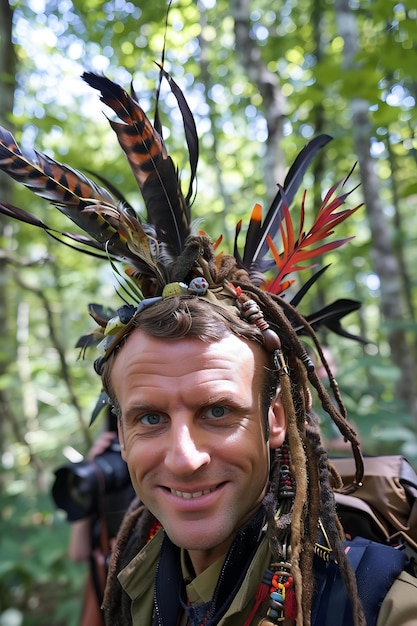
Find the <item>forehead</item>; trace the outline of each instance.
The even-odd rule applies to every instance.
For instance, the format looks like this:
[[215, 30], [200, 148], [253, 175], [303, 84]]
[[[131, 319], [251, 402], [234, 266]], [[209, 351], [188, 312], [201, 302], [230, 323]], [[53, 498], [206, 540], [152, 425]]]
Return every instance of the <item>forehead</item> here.
[[119, 351], [113, 362], [110, 374], [110, 378], [113, 390], [118, 398], [123, 389], [153, 384], [157, 378], [165, 378], [167, 382], [173, 378], [182, 382], [186, 381], [191, 386], [195, 383], [203, 381], [228, 380], [238, 384], [250, 384], [255, 378], [263, 382], [267, 363], [267, 355], [260, 345], [238, 337], [232, 333], [227, 333], [222, 339], [208, 343], [199, 339], [189, 338], [167, 339], [152, 337], [140, 329], [136, 329]]

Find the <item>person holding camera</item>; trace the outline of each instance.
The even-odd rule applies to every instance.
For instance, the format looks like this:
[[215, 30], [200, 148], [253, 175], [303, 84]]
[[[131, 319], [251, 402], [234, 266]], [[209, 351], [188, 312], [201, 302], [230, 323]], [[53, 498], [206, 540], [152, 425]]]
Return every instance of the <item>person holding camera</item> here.
[[[76, 562], [85, 561], [90, 558], [93, 546], [92, 545], [93, 527], [97, 513], [93, 513], [88, 516], [73, 522], [71, 526], [70, 538], [68, 552], [70, 559]], [[88, 452], [85, 459], [88, 464], [92, 463], [95, 458], [103, 454], [110, 446], [114, 440], [115, 436], [115, 431], [105, 431], [99, 435]]]
[[56, 479], [51, 492], [58, 507], [66, 511], [68, 520], [72, 522], [68, 551], [69, 558], [75, 562], [88, 561], [89, 569], [84, 588], [82, 607], [79, 626], [104, 626], [104, 617], [101, 609], [108, 568], [108, 562], [121, 521], [134, 495], [126, 465], [120, 454], [120, 446], [118, 441], [116, 420], [108, 405], [104, 425], [109, 429], [99, 434], [86, 456], [84, 461], [59, 468], [55, 473]]
[[[68, 552], [69, 558], [75, 562], [88, 561], [89, 568], [84, 588], [82, 607], [79, 626], [104, 626], [104, 618], [101, 607], [107, 573], [105, 564], [111, 552], [112, 544], [102, 526], [104, 522], [97, 513], [91, 513], [90, 515], [72, 523]], [[92, 463], [96, 457], [101, 455], [108, 449], [115, 437], [115, 431], [105, 431], [98, 436], [86, 456], [86, 462]]]

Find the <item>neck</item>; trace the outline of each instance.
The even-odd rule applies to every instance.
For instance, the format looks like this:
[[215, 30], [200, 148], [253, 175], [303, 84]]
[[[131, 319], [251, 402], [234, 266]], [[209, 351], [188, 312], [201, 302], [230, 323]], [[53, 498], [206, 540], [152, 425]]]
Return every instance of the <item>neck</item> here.
[[251, 523], [258, 513], [260, 509], [260, 505], [256, 510], [251, 512], [243, 522], [241, 526], [237, 529], [235, 533], [229, 537], [222, 543], [212, 548], [207, 549], [187, 550], [188, 554], [190, 560], [196, 576], [198, 576], [214, 563], [223, 557], [224, 559], [238, 534], [244, 527]]
[[194, 569], [195, 576], [199, 576], [202, 573], [214, 563], [222, 557], [225, 558], [228, 551], [232, 542], [221, 547], [216, 547], [216, 549], [203, 551], [199, 550], [192, 550], [187, 552], [193, 571]]

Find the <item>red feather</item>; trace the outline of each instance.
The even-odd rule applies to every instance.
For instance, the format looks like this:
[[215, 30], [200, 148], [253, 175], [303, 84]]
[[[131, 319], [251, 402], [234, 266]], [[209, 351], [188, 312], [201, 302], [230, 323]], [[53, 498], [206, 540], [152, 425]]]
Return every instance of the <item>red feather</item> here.
[[[313, 265], [300, 265], [300, 264], [337, 248], [353, 238], [349, 237], [325, 243], [320, 243], [332, 235], [335, 227], [346, 219], [360, 208], [362, 204], [350, 209], [336, 212], [353, 190], [332, 198], [336, 192], [341, 183], [339, 182], [331, 188], [325, 196], [315, 220], [308, 233], [304, 233], [305, 199], [304, 193], [301, 206], [299, 232], [296, 239], [290, 212], [286, 203], [282, 204], [283, 216], [279, 226], [283, 251], [279, 253], [271, 238], [267, 235], [266, 239], [278, 270], [277, 276], [266, 284], [265, 289], [271, 293], [278, 295], [288, 287], [288, 281], [283, 282], [288, 274], [313, 267]], [[342, 185], [346, 182], [347, 177]]]

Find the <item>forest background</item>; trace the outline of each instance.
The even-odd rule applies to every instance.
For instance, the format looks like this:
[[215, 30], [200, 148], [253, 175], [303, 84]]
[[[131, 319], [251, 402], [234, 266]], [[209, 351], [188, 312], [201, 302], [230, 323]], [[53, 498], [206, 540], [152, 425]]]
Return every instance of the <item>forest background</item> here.
[[[305, 313], [345, 296], [362, 302], [362, 308], [344, 319], [345, 328], [370, 340], [367, 346], [329, 333], [320, 335], [336, 364], [337, 378], [351, 419], [359, 430], [366, 454], [401, 453], [417, 467], [417, 269], [417, 108], [417, 11], [414, 3], [385, 0], [297, 0], [180, 0], [173, 2], [168, 18], [165, 67], [184, 91], [196, 119], [201, 149], [194, 215], [203, 218], [202, 227], [213, 236], [223, 233], [224, 249], [231, 251], [237, 219], [247, 220], [256, 201], [266, 208], [298, 151], [313, 136], [325, 132], [335, 137], [305, 177], [309, 225], [324, 192], [346, 175], [357, 160], [350, 186], [361, 185], [348, 200], [349, 207], [364, 201], [364, 207], [339, 228], [338, 236], [355, 236], [352, 242], [322, 260], [331, 267], [299, 307]], [[1, 217], [0, 292], [1, 347], [0, 352], [0, 626], [76, 626], [85, 566], [69, 563], [66, 554], [69, 525], [49, 496], [56, 468], [86, 451], [97, 431], [87, 426], [101, 386], [92, 368], [93, 353], [82, 359], [74, 346], [79, 336], [92, 327], [86, 310], [90, 301], [120, 306], [113, 277], [106, 265], [55, 243], [42, 232]], [[127, 88], [132, 79], [142, 107], [152, 115], [158, 71], [165, 35], [167, 1], [83, 0], [0, 0], [0, 121], [27, 149], [34, 146], [79, 170], [97, 172], [111, 180], [140, 211], [141, 203], [137, 189], [95, 93], [79, 78], [84, 70], [101, 71]], [[57, 210], [0, 175], [0, 198], [28, 209], [60, 230], [70, 226]], [[161, 98], [166, 143], [175, 162], [186, 172], [187, 158], [183, 131], [175, 99], [165, 90]], [[335, 437], [328, 424], [322, 423], [327, 437]]]

